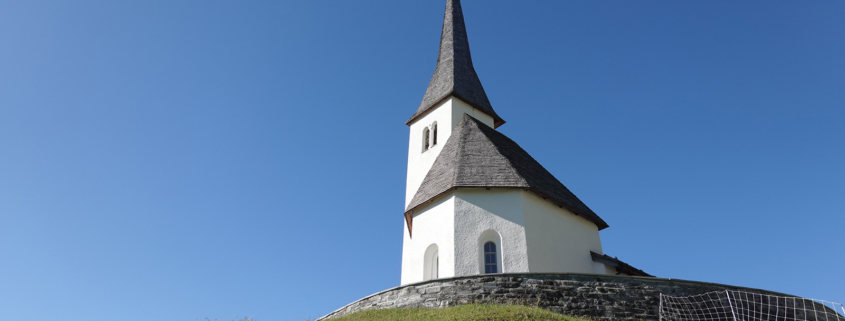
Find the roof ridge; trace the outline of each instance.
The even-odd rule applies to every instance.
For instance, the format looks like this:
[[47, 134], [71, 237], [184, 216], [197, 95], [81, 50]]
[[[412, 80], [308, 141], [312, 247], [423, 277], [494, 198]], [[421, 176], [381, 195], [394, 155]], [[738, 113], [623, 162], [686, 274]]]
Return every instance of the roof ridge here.
[[459, 187], [500, 188], [527, 188], [537, 195], [594, 223], [599, 230], [609, 227], [606, 223], [535, 159], [510, 138], [471, 116], [464, 114], [433, 163], [405, 210], [406, 216], [415, 209]]
[[[497, 144], [492, 144], [495, 149], [497, 154], [501, 157], [505, 159], [509, 168], [515, 173], [526, 187], [530, 186], [527, 180], [523, 177], [518, 169], [514, 165], [512, 160], [503, 153], [500, 148]], [[495, 131], [495, 129], [488, 126], [479, 120], [465, 113], [462, 117], [468, 117], [482, 132], [489, 140], [491, 138], [483, 131], [481, 126], [488, 128]], [[510, 139], [506, 135], [505, 138]]]
[[[460, 120], [457, 125], [453, 129], [451, 134], [447, 141], [444, 145], [443, 149], [441, 149], [441, 155], [437, 156], [432, 164], [432, 169], [437, 160], [442, 156], [442, 152], [446, 150], [446, 146], [453, 137], [458, 140], [462, 139], [454, 134], [459, 134], [463, 132], [463, 128]], [[453, 175], [450, 181], [452, 186], [456, 186], [458, 182], [458, 175]], [[455, 160], [459, 157], [461, 151], [458, 147], [453, 151], [454, 155]], [[429, 176], [427, 172], [423, 180]], [[455, 171], [459, 170], [456, 167]], [[422, 189], [422, 182], [420, 187]], [[445, 190], [447, 191], [450, 189], [448, 188]], [[459, 129], [458, 127], [462, 127]]]

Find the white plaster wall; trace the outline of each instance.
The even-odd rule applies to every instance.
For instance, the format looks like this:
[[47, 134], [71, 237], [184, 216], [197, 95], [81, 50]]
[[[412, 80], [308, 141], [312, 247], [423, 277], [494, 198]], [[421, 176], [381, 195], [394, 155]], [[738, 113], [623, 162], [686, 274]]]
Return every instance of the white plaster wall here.
[[[454, 97], [450, 97], [425, 115], [414, 122], [410, 126], [406, 188], [406, 195], [405, 206], [407, 207], [432, 165], [443, 146], [451, 135], [452, 130], [457, 124], [464, 113], [468, 114], [492, 127], [494, 118], [483, 113]], [[435, 121], [438, 125], [438, 144], [430, 147], [427, 151], [423, 152], [423, 129], [432, 125]]]
[[592, 263], [593, 267], [593, 273], [600, 274], [606, 274], [606, 269], [605, 264], [598, 262], [593, 261], [595, 262]]
[[429, 245], [424, 254], [424, 264], [423, 281], [439, 278], [439, 262], [438, 246], [435, 242]]
[[531, 272], [555, 272], [596, 273], [597, 270], [593, 263], [590, 251], [603, 254], [597, 225], [579, 216], [573, 214], [569, 211], [543, 199], [533, 192], [527, 191], [522, 191], [522, 202], [525, 224], [525, 229], [528, 252], [528, 264]]
[[616, 274], [617, 272], [615, 267], [599, 262], [594, 261], [593, 264], [594, 269], [594, 273], [599, 274], [617, 275]]
[[452, 102], [452, 111], [451, 128], [454, 128], [460, 120], [462, 118], [463, 114], [467, 114], [479, 120], [484, 123], [490, 127], [494, 127], [494, 119], [490, 116], [472, 107], [468, 104], [457, 98], [453, 97], [448, 100]]
[[404, 229], [402, 261], [401, 284], [424, 281], [425, 252], [431, 244], [437, 244], [439, 259], [439, 278], [455, 276], [454, 264], [455, 260], [454, 247], [454, 215], [455, 201], [454, 197], [449, 196], [441, 198], [417, 211], [413, 217], [413, 238], [411, 238], [406, 224]]
[[526, 245], [526, 237], [522, 212], [522, 191], [518, 189], [494, 189], [488, 190], [481, 188], [476, 189], [462, 188], [454, 191], [455, 215], [454, 229], [455, 239], [454, 249], [455, 257], [455, 276], [478, 275], [482, 270], [479, 258], [479, 238], [483, 232], [489, 229], [495, 230], [501, 238], [501, 269], [504, 273], [529, 272], [529, 268]]

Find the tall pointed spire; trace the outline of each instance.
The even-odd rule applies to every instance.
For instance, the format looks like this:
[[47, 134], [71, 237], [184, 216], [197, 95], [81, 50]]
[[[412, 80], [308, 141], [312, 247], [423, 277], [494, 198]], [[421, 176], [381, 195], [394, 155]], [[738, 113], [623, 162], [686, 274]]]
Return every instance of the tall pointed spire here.
[[452, 95], [494, 118], [496, 128], [505, 122], [496, 114], [491, 105], [473, 66], [470, 51], [460, 0], [447, 0], [446, 8], [436, 69], [428, 87], [422, 102], [415, 114], [405, 124], [409, 124], [445, 99]]

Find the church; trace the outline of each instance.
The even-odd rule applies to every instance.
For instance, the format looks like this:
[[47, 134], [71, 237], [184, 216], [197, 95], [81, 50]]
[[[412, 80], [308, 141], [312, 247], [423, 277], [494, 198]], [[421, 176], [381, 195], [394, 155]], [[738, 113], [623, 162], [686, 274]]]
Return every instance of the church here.
[[401, 281], [402, 285], [435, 279], [486, 274], [511, 273], [573, 273], [651, 276], [613, 257], [604, 254], [599, 232], [610, 226], [514, 141], [495, 129], [506, 122], [493, 108], [473, 67], [460, 0], [447, 0], [446, 8], [436, 68], [419, 107], [406, 123], [410, 127], [405, 207]]
[[474, 303], [507, 304], [531, 304], [556, 313], [595, 320], [739, 320], [764, 318], [783, 320], [844, 320], [838, 312], [843, 306], [765, 290], [712, 283], [654, 277], [604, 252], [599, 233], [610, 225], [513, 140], [497, 130], [506, 121], [494, 109], [473, 66], [460, 0], [447, 0], [436, 67], [420, 105], [407, 121], [410, 131], [409, 137], [400, 286], [366, 296], [326, 315], [318, 320], [327, 320], [369, 310], [386, 309], [445, 308]]

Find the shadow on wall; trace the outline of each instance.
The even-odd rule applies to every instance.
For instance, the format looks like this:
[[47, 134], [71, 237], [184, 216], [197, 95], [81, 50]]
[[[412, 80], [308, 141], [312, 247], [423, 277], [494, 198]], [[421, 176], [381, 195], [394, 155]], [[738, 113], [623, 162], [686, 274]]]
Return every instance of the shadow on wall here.
[[501, 237], [498, 232], [492, 229], [485, 230], [487, 231], [482, 232], [478, 239], [478, 258], [479, 274], [483, 274], [500, 273], [506, 270], [502, 262], [502, 254], [505, 250], [502, 246]]

